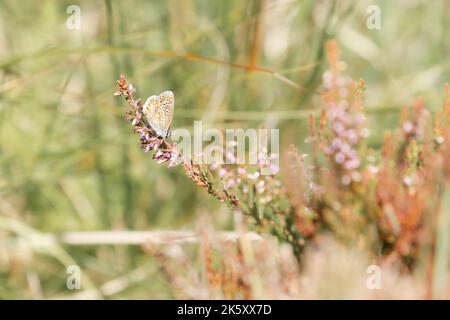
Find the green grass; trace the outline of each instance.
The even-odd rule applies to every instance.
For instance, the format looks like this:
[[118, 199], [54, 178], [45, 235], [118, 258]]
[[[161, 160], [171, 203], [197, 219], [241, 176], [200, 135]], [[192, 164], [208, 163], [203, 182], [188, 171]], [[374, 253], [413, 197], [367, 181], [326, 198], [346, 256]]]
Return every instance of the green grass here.
[[[428, 106], [442, 106], [442, 89], [450, 74], [448, 32], [450, 28], [449, 3], [444, 1], [431, 5], [426, 1], [363, 1], [226, 1], [190, 0], [152, 1], [77, 1], [81, 9], [81, 30], [68, 30], [66, 8], [72, 1], [0, 1], [0, 298], [31, 298], [41, 296], [30, 288], [28, 277], [38, 276], [43, 297], [49, 298], [72, 294], [65, 287], [65, 264], [77, 263], [88, 274], [91, 282], [83, 282], [84, 288], [98, 288], [106, 282], [130, 273], [153, 261], [139, 250], [121, 247], [63, 247], [53, 245], [41, 252], [29, 238], [34, 233], [59, 233], [65, 231], [127, 229], [138, 230], [194, 228], [199, 216], [207, 213], [218, 228], [225, 229], [232, 225], [232, 218], [226, 207], [210, 198], [186, 179], [181, 168], [166, 169], [157, 165], [142, 151], [124, 118], [125, 102], [113, 97], [116, 79], [122, 72], [138, 87], [138, 95], [144, 97], [170, 89], [175, 93], [176, 104], [173, 126], [191, 128], [194, 120], [201, 120], [220, 128], [238, 125], [247, 128], [273, 121], [281, 130], [281, 139], [304, 148], [308, 113], [317, 111], [321, 101], [316, 93], [326, 64], [323, 48], [324, 39], [336, 38], [340, 43], [348, 74], [355, 78], [365, 78], [369, 88], [366, 100], [371, 131], [370, 144], [375, 147], [381, 146], [383, 131], [397, 124], [399, 108], [412, 103], [417, 95], [423, 96]], [[167, 286], [156, 272], [149, 272], [142, 281], [132, 284], [112, 298], [157, 298], [170, 296]], [[381, 6], [382, 30], [366, 29], [366, 8], [370, 3]], [[288, 35], [286, 44], [269, 42], [281, 38], [286, 31]], [[272, 46], [286, 47], [279, 54], [270, 50]], [[253, 63], [252, 72], [244, 69]], [[279, 35], [269, 39], [270, 32]]]

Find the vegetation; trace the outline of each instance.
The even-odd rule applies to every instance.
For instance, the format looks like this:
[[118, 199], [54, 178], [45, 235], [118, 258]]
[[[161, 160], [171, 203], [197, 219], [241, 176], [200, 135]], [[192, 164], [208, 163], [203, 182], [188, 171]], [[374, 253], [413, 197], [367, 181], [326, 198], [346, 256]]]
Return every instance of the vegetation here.
[[[164, 2], [79, 1], [81, 29], [67, 27], [69, 2], [1, 1], [0, 5], [0, 298], [448, 298], [450, 198], [448, 190], [450, 147], [450, 107], [448, 54], [450, 45], [445, 36], [449, 26], [448, 2], [427, 6], [426, 1], [414, 1], [402, 6], [380, 0], [382, 30], [367, 29], [367, 1], [303, 1], [277, 0], [230, 1], [175, 0]], [[179, 160], [169, 137], [161, 143], [147, 128], [140, 101], [166, 90], [174, 91], [176, 104], [172, 127], [192, 129], [194, 119], [215, 128], [279, 128], [281, 133], [280, 173], [271, 177], [257, 174], [262, 166], [270, 166], [270, 159], [262, 159], [257, 166], [201, 166]], [[198, 237], [176, 240], [162, 233], [159, 240], [132, 242], [115, 231], [166, 230], [197, 230]], [[68, 234], [75, 231], [111, 232], [113, 241], [101, 244]], [[381, 291], [366, 288], [367, 267], [376, 264], [383, 272]], [[82, 271], [81, 290], [69, 290], [66, 285], [68, 265], [78, 265]], [[212, 230], [231, 230], [239, 236], [225, 240]], [[130, 120], [138, 139], [123, 118]]]

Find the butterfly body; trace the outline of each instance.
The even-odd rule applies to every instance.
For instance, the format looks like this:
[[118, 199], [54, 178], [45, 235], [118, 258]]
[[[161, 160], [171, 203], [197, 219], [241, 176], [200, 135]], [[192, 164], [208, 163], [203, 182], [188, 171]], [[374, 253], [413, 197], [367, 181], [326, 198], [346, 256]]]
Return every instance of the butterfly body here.
[[172, 121], [174, 110], [174, 96], [173, 92], [169, 91], [165, 91], [158, 96], [154, 95], [150, 96], [145, 103], [143, 107], [143, 111], [151, 128], [154, 130], [157, 135], [164, 138], [168, 136], [170, 132], [170, 126]]

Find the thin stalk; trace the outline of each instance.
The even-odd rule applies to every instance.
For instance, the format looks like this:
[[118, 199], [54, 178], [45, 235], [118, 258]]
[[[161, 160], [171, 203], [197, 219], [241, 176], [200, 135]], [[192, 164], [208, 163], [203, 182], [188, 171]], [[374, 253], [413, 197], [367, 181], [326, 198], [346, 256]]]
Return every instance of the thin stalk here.
[[[125, 138], [121, 143], [121, 176], [123, 192], [123, 209], [122, 214], [123, 220], [127, 228], [133, 229], [134, 227], [133, 185], [131, 180], [130, 167], [130, 162], [128, 156], [128, 149]], [[113, 13], [112, 4], [110, 0], [105, 1], [107, 12], [108, 45], [112, 47], [115, 46], [115, 32], [113, 22]], [[110, 58], [113, 68], [113, 79], [115, 79], [121, 72], [120, 64], [117, 58], [114, 54], [110, 54]], [[127, 74], [132, 74], [131, 63], [126, 63], [126, 70]], [[125, 28], [123, 20], [121, 18], [120, 27], [122, 34]], [[123, 121], [123, 116], [118, 116], [115, 120], [119, 123]], [[123, 126], [119, 126], [122, 130], [126, 130]], [[116, 104], [118, 107], [118, 103], [116, 99]]]

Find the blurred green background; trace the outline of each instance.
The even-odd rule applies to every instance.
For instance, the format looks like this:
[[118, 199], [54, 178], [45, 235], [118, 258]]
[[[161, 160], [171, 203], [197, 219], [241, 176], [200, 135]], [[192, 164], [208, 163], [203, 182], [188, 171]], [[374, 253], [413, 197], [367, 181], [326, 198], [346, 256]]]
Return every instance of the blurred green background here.
[[[0, 298], [49, 298], [73, 295], [66, 287], [66, 264], [77, 263], [93, 282], [86, 286], [98, 287], [108, 281], [137, 271], [141, 279], [106, 297], [113, 298], [162, 298], [170, 296], [151, 259], [138, 249], [118, 246], [82, 247], [46, 245], [45, 240], [35, 236], [42, 232], [56, 234], [67, 231], [127, 229], [138, 230], [171, 229], [194, 229], [200, 215], [207, 214], [218, 228], [225, 229], [233, 225], [228, 209], [187, 180], [181, 168], [168, 169], [157, 164], [139, 148], [139, 142], [124, 119], [125, 101], [113, 96], [116, 80], [122, 72], [137, 88], [137, 96], [144, 98], [171, 89], [176, 101], [173, 128], [192, 128], [194, 120], [203, 120], [205, 125], [217, 127], [257, 127], [263, 124], [280, 128], [283, 141], [303, 146], [307, 131], [306, 115], [322, 106], [316, 93], [326, 66], [323, 42], [334, 37], [339, 42], [347, 74], [355, 79], [364, 78], [368, 85], [366, 104], [371, 132], [370, 143], [375, 149], [380, 145], [383, 131], [397, 124], [399, 109], [421, 96], [433, 111], [442, 107], [444, 83], [449, 80], [450, 26], [450, 2], [409, 0], [386, 1], [198, 0], [142, 1], [25, 1], [0, 1]], [[382, 30], [369, 30], [366, 25], [370, 3], [381, 8]], [[65, 10], [72, 4], [80, 7], [81, 29], [69, 29], [65, 22], [72, 15]], [[281, 80], [276, 72], [306, 89], [300, 90]], [[267, 69], [247, 72], [244, 65]]]

